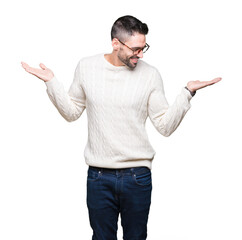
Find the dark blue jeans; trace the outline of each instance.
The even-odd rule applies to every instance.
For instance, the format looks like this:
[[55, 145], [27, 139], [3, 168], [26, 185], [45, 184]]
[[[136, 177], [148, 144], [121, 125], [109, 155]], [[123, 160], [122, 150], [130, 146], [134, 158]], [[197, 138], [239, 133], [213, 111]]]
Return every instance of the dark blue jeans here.
[[152, 182], [151, 171], [148, 167], [142, 167], [119, 169], [109, 169], [89, 167], [87, 181], [87, 205], [88, 207], [90, 224], [93, 230], [93, 235], [92, 240], [117, 240], [118, 217], [120, 212], [121, 218], [121, 223], [123, 230], [123, 240], [145, 240], [147, 237], [147, 225], [149, 212], [151, 201]]

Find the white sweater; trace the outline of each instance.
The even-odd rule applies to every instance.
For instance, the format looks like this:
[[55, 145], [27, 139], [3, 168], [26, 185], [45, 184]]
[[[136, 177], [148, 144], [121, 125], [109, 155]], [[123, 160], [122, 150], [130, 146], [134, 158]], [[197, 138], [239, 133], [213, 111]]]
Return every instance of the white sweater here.
[[70, 87], [69, 92], [65, 91], [63, 84], [54, 77], [49, 81], [45, 83], [47, 87], [47, 93], [50, 99], [62, 116], [69, 122], [77, 120], [86, 108], [88, 123], [88, 140], [84, 151], [84, 155], [87, 165], [106, 168], [124, 168], [145, 166], [151, 169], [152, 165], [152, 161], [156, 153], [149, 141], [145, 126], [146, 120], [148, 116], [158, 132], [167, 137], [174, 132], [191, 106], [190, 101], [192, 97], [189, 91], [183, 87], [180, 94], [177, 97], [173, 105], [169, 106], [165, 97], [162, 79], [157, 69], [141, 60], [133, 70], [125, 66], [114, 66], [105, 59], [104, 54], [99, 54], [94, 56], [81, 59], [76, 68], [73, 82]]

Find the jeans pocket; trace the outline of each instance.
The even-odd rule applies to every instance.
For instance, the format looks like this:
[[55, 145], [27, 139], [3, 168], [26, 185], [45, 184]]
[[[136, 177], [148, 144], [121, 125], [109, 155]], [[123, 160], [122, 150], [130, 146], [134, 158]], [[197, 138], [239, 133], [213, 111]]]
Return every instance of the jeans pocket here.
[[96, 181], [101, 178], [102, 172], [103, 171], [93, 170], [89, 168], [88, 171], [87, 177], [87, 181], [92, 181], [92, 182]]
[[147, 170], [141, 173], [138, 172], [133, 174], [133, 178], [136, 184], [140, 186], [147, 186], [152, 184], [152, 179], [151, 172], [148, 168]]

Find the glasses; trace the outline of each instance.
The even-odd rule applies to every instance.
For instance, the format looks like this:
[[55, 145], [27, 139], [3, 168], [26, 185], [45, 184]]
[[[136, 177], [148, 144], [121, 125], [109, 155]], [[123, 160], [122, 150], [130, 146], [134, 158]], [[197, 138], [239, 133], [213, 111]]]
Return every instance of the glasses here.
[[146, 43], [146, 45], [142, 48], [131, 48], [118, 39], [119, 42], [131, 50], [132, 50], [134, 55], [136, 55], [140, 53], [142, 51], [144, 53], [148, 50], [150, 46]]

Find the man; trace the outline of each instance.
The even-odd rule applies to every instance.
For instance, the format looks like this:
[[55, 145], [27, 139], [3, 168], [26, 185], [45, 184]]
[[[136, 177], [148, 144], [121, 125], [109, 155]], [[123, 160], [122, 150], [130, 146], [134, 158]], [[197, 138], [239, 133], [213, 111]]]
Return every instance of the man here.
[[89, 212], [90, 224], [93, 230], [93, 240], [112, 240], [117, 239], [117, 224], [119, 213], [121, 214], [121, 222], [123, 229], [123, 239], [128, 240], [143, 240], [147, 238], [147, 223], [151, 200], [152, 183], [151, 172], [151, 166], [155, 153], [149, 142], [145, 127], [145, 123], [148, 116], [157, 130], [164, 136], [168, 136], [174, 132], [190, 107], [190, 100], [197, 90], [218, 82], [222, 78], [216, 78], [211, 81], [204, 82], [198, 81], [190, 81], [180, 92], [173, 105], [169, 106], [165, 98], [162, 80], [158, 70], [140, 59], [150, 46], [146, 43], [146, 35], [148, 31], [148, 26], [132, 16], [123, 16], [114, 22], [111, 33], [113, 51], [109, 54], [100, 54], [80, 60], [76, 68], [73, 82], [68, 92], [64, 90], [63, 86], [56, 78], [51, 70], [41, 63], [41, 69], [32, 68], [22, 61], [22, 65], [25, 70], [41, 79], [45, 82], [50, 99], [63, 117], [68, 121], [73, 121], [79, 118], [86, 108], [88, 120], [88, 141], [84, 153], [86, 162], [89, 166], [87, 180], [87, 204]]

